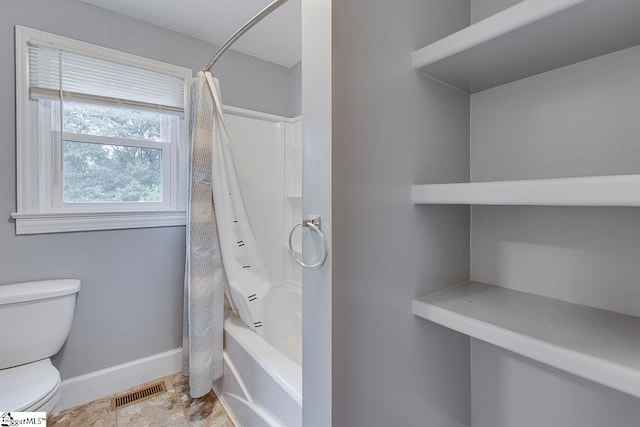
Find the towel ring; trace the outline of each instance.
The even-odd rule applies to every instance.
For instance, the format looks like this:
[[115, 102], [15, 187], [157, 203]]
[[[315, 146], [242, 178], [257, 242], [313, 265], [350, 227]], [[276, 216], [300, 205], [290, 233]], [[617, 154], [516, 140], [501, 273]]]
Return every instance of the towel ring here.
[[[311, 216], [308, 218], [293, 226], [289, 233], [288, 244], [288, 249], [289, 253], [296, 263], [300, 265], [301, 267], [309, 269], [319, 269], [324, 263], [327, 257], [327, 250], [326, 243], [323, 232], [321, 230], [321, 222], [319, 216]], [[294, 232], [299, 227], [308, 228], [311, 230], [316, 232], [320, 236], [322, 243], [322, 254], [319, 260], [314, 264], [308, 264], [298, 257], [296, 252], [293, 249], [292, 240]]]

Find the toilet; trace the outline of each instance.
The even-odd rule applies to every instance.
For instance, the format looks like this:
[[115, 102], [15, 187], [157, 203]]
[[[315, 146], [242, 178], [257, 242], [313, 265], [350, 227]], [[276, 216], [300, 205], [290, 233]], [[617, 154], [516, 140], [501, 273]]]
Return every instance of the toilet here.
[[23, 283], [0, 286], [0, 365], [0, 412], [51, 412], [60, 398], [60, 374], [49, 358], [60, 351], [69, 334], [74, 314], [76, 295], [80, 288], [80, 280], [64, 279]]

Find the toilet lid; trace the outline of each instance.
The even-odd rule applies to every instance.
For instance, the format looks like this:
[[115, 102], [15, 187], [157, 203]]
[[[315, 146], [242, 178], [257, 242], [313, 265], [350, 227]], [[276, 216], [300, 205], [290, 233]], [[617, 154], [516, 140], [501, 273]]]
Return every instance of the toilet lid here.
[[60, 375], [49, 359], [46, 359], [15, 367], [0, 370], [0, 407], [4, 411], [21, 411], [31, 407], [40, 401], [60, 385]]

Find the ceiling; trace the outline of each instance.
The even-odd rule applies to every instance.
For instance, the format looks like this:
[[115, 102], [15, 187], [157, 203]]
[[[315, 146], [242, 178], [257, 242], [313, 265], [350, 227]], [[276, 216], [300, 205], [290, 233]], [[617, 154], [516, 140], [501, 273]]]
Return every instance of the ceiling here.
[[[220, 46], [239, 28], [272, 1], [269, 0], [80, 0], [86, 3], [165, 28]], [[301, 60], [301, 0], [290, 0], [259, 23], [232, 46], [234, 50], [290, 68]]]

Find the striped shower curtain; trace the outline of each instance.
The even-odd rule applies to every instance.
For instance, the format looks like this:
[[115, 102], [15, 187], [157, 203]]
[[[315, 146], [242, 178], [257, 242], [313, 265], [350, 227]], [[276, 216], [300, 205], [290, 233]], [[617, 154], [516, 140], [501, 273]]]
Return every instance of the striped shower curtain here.
[[225, 126], [218, 84], [209, 72], [199, 72], [192, 82], [191, 97], [189, 185], [187, 215], [183, 344], [185, 372], [189, 375], [190, 393], [192, 397], [199, 397], [209, 392], [214, 382], [223, 375], [222, 353], [225, 293], [234, 311], [248, 327], [261, 334], [263, 323], [263, 298], [271, 287], [244, 205], [229, 146], [229, 139]]

